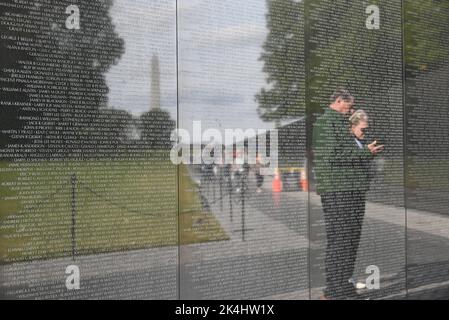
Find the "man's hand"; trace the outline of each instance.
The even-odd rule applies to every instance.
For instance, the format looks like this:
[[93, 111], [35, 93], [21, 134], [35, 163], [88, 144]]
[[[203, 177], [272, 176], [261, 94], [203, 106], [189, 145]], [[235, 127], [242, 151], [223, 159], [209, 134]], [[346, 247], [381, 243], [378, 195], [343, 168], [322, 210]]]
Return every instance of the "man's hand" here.
[[384, 145], [381, 145], [377, 146], [377, 141], [375, 141], [373, 142], [367, 146], [370, 151], [373, 155], [375, 155], [383, 151], [384, 147]]

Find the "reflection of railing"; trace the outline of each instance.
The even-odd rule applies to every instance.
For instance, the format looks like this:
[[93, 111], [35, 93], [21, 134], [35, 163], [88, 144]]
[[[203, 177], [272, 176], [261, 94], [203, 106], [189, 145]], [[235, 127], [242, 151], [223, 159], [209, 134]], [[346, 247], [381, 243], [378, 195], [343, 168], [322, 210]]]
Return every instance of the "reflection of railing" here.
[[130, 213], [149, 216], [153, 214], [129, 208], [105, 196], [91, 188], [84, 182], [80, 181], [75, 172], [70, 177], [70, 181], [69, 183], [64, 178], [64, 180], [56, 191], [42, 198], [34, 205], [25, 209], [28, 211], [34, 211], [52, 199], [58, 194], [62, 194], [69, 184], [70, 187], [70, 200], [71, 224], [70, 228], [71, 240], [71, 251], [72, 259], [75, 260], [77, 253], [76, 228], [77, 216], [77, 204], [78, 190], [82, 189], [93, 195], [104, 202], [112, 206], [122, 210], [127, 213]]
[[[215, 169], [201, 170], [199, 193], [201, 200], [203, 209], [210, 209], [211, 205], [216, 204], [219, 200], [221, 211], [223, 211], [223, 201], [227, 196], [229, 199], [229, 212], [231, 224], [234, 221], [234, 205], [240, 205], [241, 211], [241, 229], [233, 230], [235, 232], [242, 232], [242, 241], [245, 241], [245, 232], [250, 230], [245, 227], [246, 218], [245, 215], [246, 209], [245, 198], [248, 194], [249, 187], [248, 184], [249, 170], [242, 168], [232, 173], [229, 167], [222, 167], [220, 168], [216, 166]], [[218, 197], [216, 197], [216, 189], [217, 181], [220, 189]], [[207, 191], [207, 198], [205, 195]]]
[[63, 183], [61, 183], [60, 188], [59, 188], [54, 192], [50, 194], [45, 197], [41, 198], [38, 202], [38, 203], [33, 206], [29, 208], [27, 206], [26, 211], [34, 211], [40, 207], [48, 201], [52, 199], [57, 195], [61, 193], [66, 187], [66, 182]]
[[[71, 222], [71, 232], [72, 254], [72, 259], [75, 260], [76, 252], [76, 235], [75, 231], [76, 219], [76, 181], [77, 183], [76, 173], [71, 176], [71, 216], [72, 221]], [[30, 208], [26, 208], [26, 211], [34, 211], [52, 199], [57, 195], [62, 193], [67, 186], [67, 182], [65, 180], [56, 191], [47, 196], [46, 196], [39, 200], [37, 204]]]
[[128, 213], [132, 213], [142, 215], [152, 215], [152, 214], [133, 209], [131, 209], [116, 202], [106, 197], [95, 191], [84, 183], [78, 180], [78, 183], [82, 188], [96, 196], [98, 198], [108, 203], [113, 206], [122, 210], [123, 210]]
[[75, 260], [76, 252], [76, 232], [75, 228], [76, 224], [76, 193], [77, 177], [75, 173], [71, 176], [71, 206], [71, 210], [72, 218], [71, 222], [72, 252], [72, 259]]

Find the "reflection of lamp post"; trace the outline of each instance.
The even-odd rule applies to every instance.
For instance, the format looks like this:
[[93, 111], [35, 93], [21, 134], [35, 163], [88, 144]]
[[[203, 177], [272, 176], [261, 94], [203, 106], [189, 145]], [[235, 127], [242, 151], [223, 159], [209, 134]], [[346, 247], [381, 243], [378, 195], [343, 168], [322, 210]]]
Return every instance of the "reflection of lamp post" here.
[[[218, 119], [214, 119], [214, 121], [218, 124], [219, 128], [219, 130], [223, 137], [222, 131], [222, 127], [221, 123]], [[222, 144], [223, 146], [223, 142], [222, 140]]]
[[[220, 146], [220, 147], [220, 148], [222, 163], [220, 167], [219, 177], [220, 193], [220, 203], [221, 211], [223, 211], [223, 192], [222, 188], [223, 180], [223, 172], [222, 168], [223, 164], [223, 140]], [[217, 120], [219, 119], [215, 119], [220, 128], [219, 130], [221, 134], [221, 123]], [[216, 175], [215, 169], [214, 172]], [[217, 166], [214, 168], [218, 168]]]

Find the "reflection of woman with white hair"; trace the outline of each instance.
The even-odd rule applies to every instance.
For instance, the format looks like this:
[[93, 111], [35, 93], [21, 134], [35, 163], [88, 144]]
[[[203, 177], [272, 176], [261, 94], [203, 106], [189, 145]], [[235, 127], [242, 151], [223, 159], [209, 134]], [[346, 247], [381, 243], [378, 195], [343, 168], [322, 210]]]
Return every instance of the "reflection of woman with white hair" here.
[[[369, 189], [370, 181], [372, 177], [372, 159], [361, 158], [353, 161], [351, 165], [351, 181], [353, 190], [351, 199], [349, 204], [352, 209], [345, 226], [346, 233], [345, 235], [350, 242], [347, 242], [350, 247], [346, 252], [350, 252], [345, 265], [345, 278], [359, 289], [366, 287], [363, 283], [358, 283], [352, 278], [360, 240], [362, 227], [365, 211], [365, 202], [366, 194]], [[354, 148], [366, 149], [366, 134], [369, 127], [369, 118], [366, 112], [362, 110], [356, 110], [349, 119], [350, 123], [350, 130], [354, 140]]]
[[362, 110], [356, 110], [349, 119], [351, 126], [351, 131], [354, 136], [355, 140], [356, 143], [359, 148], [363, 148], [364, 146], [364, 141], [366, 133], [369, 127], [369, 120], [368, 116], [366, 112]]

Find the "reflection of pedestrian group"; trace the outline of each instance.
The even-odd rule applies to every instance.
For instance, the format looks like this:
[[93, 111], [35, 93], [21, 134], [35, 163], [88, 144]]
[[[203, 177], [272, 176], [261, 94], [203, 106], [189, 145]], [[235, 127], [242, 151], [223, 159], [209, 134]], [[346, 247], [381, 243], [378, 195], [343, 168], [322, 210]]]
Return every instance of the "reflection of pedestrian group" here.
[[353, 273], [359, 245], [365, 209], [365, 195], [368, 190], [371, 177], [371, 164], [374, 156], [383, 150], [383, 145], [377, 145], [377, 141], [367, 144], [365, 140], [369, 124], [368, 115], [362, 110], [354, 111], [354, 98], [347, 89], [338, 89], [332, 96], [330, 105], [314, 125], [313, 142], [314, 156], [315, 160], [314, 165], [317, 183], [317, 191], [321, 196], [321, 201], [323, 209], [327, 240], [325, 263], [326, 275], [326, 287], [324, 295], [324, 299], [354, 298], [358, 297], [354, 284], [350, 282]]

